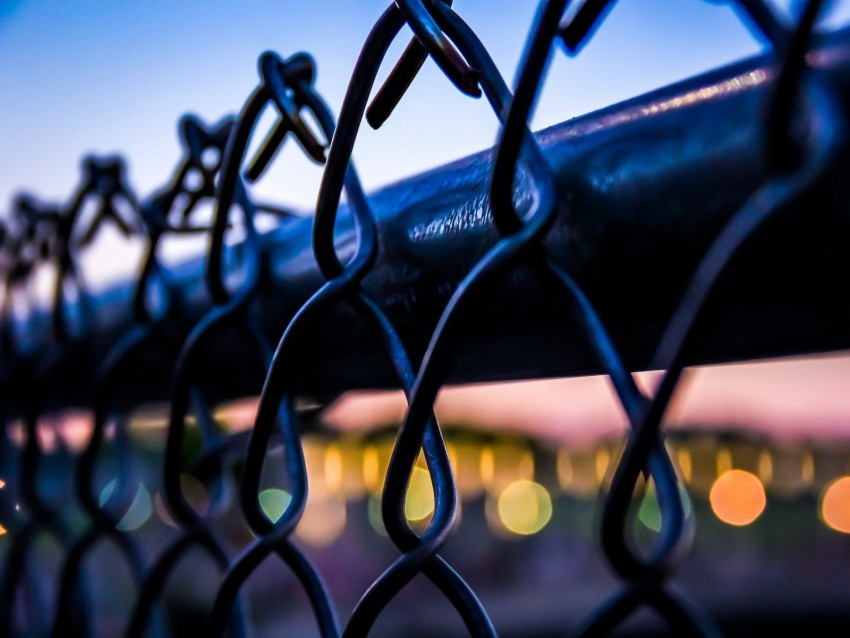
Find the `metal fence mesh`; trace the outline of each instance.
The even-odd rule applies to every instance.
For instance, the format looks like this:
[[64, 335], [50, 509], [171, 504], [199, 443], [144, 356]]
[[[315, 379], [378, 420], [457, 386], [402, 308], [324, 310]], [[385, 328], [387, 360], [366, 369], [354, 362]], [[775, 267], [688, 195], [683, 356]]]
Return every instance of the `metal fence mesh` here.
[[[680, 480], [663, 442], [662, 421], [685, 371], [711, 293], [740, 248], [778, 213], [807, 195], [834, 169], [843, 139], [842, 98], [825, 72], [806, 63], [821, 1], [806, 1], [796, 24], [787, 24], [766, 1], [730, 1], [772, 47], [765, 80], [770, 94], [760, 108], [762, 182], [711, 239], [667, 321], [647, 368], [665, 371], [653, 394], [638, 388], [626, 357], [589, 296], [548, 240], [557, 219], [570, 215], [571, 199], [528, 125], [552, 55], [575, 55], [616, 6], [607, 0], [587, 0], [574, 8], [565, 0], [542, 1], [511, 89], [474, 31], [444, 0], [396, 0], [378, 20], [362, 48], [337, 121], [314, 87], [314, 60], [302, 53], [285, 59], [268, 52], [259, 58], [260, 81], [237, 117], [209, 127], [188, 115], [179, 122], [184, 155], [169, 184], [140, 203], [129, 189], [120, 158], [87, 158], [82, 184], [67, 206], [51, 207], [21, 196], [3, 233], [5, 384], [19, 394], [3, 408], [4, 423], [22, 422], [22, 448], [3, 441], [4, 467], [17, 470], [4, 489], [19, 507], [3, 519], [11, 539], [0, 573], [0, 635], [89, 635], [98, 624], [88, 560], [108, 540], [125, 566], [133, 602], [122, 626], [98, 630], [127, 636], [158, 635], [174, 630], [161, 599], [170, 582], [187, 569], [186, 555], [199, 553], [220, 575], [204, 634], [246, 636], [251, 619], [241, 595], [248, 579], [270, 558], [299, 581], [322, 636], [366, 636], [390, 601], [418, 575], [425, 575], [453, 607], [472, 636], [497, 635], [488, 613], [470, 586], [440, 553], [457, 522], [458, 498], [454, 467], [432, 406], [451, 373], [456, 352], [477, 328], [469, 318], [479, 306], [499, 308], [499, 284], [519, 273], [534, 280], [559, 307], [568, 308], [598, 369], [607, 374], [632, 428], [605, 497], [598, 541], [621, 586], [588, 612], [582, 624], [562, 629], [581, 636], [607, 635], [641, 608], [651, 607], [681, 635], [721, 636], [713, 621], [668, 581], [693, 538]], [[363, 118], [375, 129], [388, 119], [425, 63], [436, 63], [459, 92], [485, 98], [502, 128], [485, 175], [487, 204], [480, 216], [494, 238], [450, 288], [423, 349], [398, 327], [398, 313], [362, 284], [380, 259], [396, 254], [392, 236], [382, 233], [351, 159]], [[399, 556], [373, 581], [351, 613], [342, 619], [319, 570], [293, 540], [310, 490], [302, 438], [317, 410], [304, 407], [305, 383], [320, 359], [325, 371], [346, 365], [326, 343], [340, 316], [370, 332], [395, 386], [404, 390], [408, 406], [382, 481], [381, 517]], [[267, 328], [274, 318], [263, 297], [278, 274], [272, 250], [256, 226], [257, 215], [276, 215], [285, 227], [292, 213], [253, 202], [245, 183], [259, 179], [290, 138], [324, 170], [312, 228], [312, 253], [322, 279], [285, 325]], [[160, 460], [163, 502], [177, 530], [152, 556], [120, 524], [145, 478], [126, 423], [144, 399], [137, 391], [140, 361], [156, 361], [159, 388], [170, 378], [167, 435]], [[93, 353], [87, 340], [95, 329], [93, 301], [79, 275], [79, 255], [104, 223], [147, 237], [147, 255], [134, 289], [131, 320], [104, 352]], [[179, 276], [161, 264], [158, 249], [161, 238], [172, 233], [209, 234], [203, 288], [211, 303], [199, 317]], [[68, 402], [62, 393], [76, 383], [87, 385], [93, 424], [84, 449], [45, 454], [43, 421]], [[33, 357], [14, 311], [38, 263], [54, 263], [57, 281], [45, 345]], [[222, 433], [214, 417], [216, 403], [265, 378], [252, 429], [236, 435]], [[652, 483], [662, 523], [650, 546], [638, 546], [630, 525], [635, 493]], [[423, 455], [433, 493], [434, 511], [426, 525], [414, 528], [405, 512], [406, 494]], [[236, 488], [247, 541], [237, 553], [222, 536], [218, 521]], [[277, 519], [269, 515], [259, 498], [271, 463], [291, 496]], [[369, 99], [388, 48], [405, 25], [415, 34], [383, 86]], [[247, 153], [260, 114], [269, 107], [276, 111], [277, 122], [252, 158]], [[63, 498], [46, 497], [42, 478], [46, 463], [62, 466], [66, 483]], [[54, 587], [39, 584], [38, 554], [58, 555], [59, 573]], [[200, 509], [187, 491], [186, 473], [201, 481], [209, 491], [209, 506]], [[209, 226], [192, 221], [197, 203], [214, 200], [215, 214]], [[229, 371], [222, 336], [235, 346], [244, 365]], [[93, 381], [73, 380], [82, 359], [97, 371]], [[341, 244], [335, 239], [340, 223], [351, 224], [356, 241]], [[238, 227], [245, 237], [236, 249], [225, 246], [225, 233]], [[97, 211], [87, 228], [80, 228], [82, 209], [93, 201]], [[352, 219], [337, 220], [343, 197]], [[236, 275], [226, 262], [239, 261]], [[283, 334], [274, 345], [268, 334]]]

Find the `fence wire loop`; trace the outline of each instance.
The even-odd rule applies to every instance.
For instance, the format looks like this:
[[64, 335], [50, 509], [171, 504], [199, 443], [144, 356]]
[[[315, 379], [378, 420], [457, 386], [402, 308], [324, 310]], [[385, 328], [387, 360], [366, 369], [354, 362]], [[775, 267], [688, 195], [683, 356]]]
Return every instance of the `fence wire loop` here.
[[55, 231], [55, 225], [60, 214], [59, 207], [38, 201], [32, 196], [23, 194], [16, 197], [12, 206], [13, 225], [8, 228], [9, 248], [11, 252], [8, 271], [13, 272], [16, 280], [24, 281], [28, 279], [33, 267], [41, 260], [49, 259], [51, 242]]
[[[184, 153], [184, 159], [171, 181], [161, 194], [166, 198], [160, 204], [165, 214], [165, 231], [181, 233], [207, 231], [202, 227], [193, 227], [187, 224], [191, 215], [202, 199], [215, 197], [215, 178], [219, 171], [227, 140], [234, 125], [233, 118], [225, 118], [216, 124], [206, 127], [196, 115], [187, 114], [180, 118], [178, 125], [179, 134]], [[177, 224], [169, 224], [167, 221], [176, 200], [182, 193], [187, 196], [186, 201], [179, 213]]]
[[[133, 233], [132, 222], [124, 219], [116, 206], [116, 200], [124, 200], [133, 210], [138, 207], [136, 200], [126, 181], [126, 168], [123, 159], [118, 157], [98, 158], [91, 156], [84, 159], [84, 179], [80, 192], [81, 198], [92, 196], [99, 198], [99, 206], [92, 220], [80, 241], [81, 246], [88, 246], [105, 222], [110, 221], [126, 237]], [[80, 199], [81, 206], [84, 200]], [[73, 215], [82, 211], [78, 210]]]
[[305, 105], [305, 95], [313, 90], [312, 86], [315, 78], [315, 64], [311, 57], [303, 53], [299, 53], [284, 61], [275, 52], [265, 52], [260, 58], [258, 65], [263, 86], [271, 102], [275, 103], [279, 116], [278, 121], [261, 146], [246, 172], [246, 178], [253, 183], [261, 176], [280, 149], [287, 136], [291, 134], [310, 158], [321, 165], [325, 162], [325, 145], [318, 140], [301, 116], [301, 110]]
[[[66, 288], [71, 287], [77, 299], [76, 308], [80, 326], [77, 332], [86, 333], [85, 323], [91, 319], [88, 294], [80, 275], [76, 252], [89, 245], [104, 223], [111, 222], [125, 237], [133, 234], [135, 230], [118, 210], [117, 203], [122, 201], [134, 216], [138, 208], [138, 203], [127, 182], [125, 165], [122, 158], [115, 156], [98, 157], [91, 155], [82, 160], [82, 179], [70, 203], [58, 211], [52, 219], [54, 230], [49, 252], [58, 274], [55, 279], [52, 311], [54, 332], [58, 340], [66, 340], [71, 337], [70, 311], [66, 303]], [[93, 217], [79, 239], [78, 235], [84, 207], [89, 203], [96, 207]]]
[[481, 91], [478, 81], [478, 72], [473, 69], [442, 31], [431, 12], [439, 9], [438, 5], [450, 7], [453, 0], [398, 0], [395, 5], [413, 31], [413, 38], [366, 110], [366, 118], [371, 127], [377, 129], [387, 120], [398, 104], [426, 60], [431, 57], [450, 80], [461, 92], [472, 97], [480, 97]]

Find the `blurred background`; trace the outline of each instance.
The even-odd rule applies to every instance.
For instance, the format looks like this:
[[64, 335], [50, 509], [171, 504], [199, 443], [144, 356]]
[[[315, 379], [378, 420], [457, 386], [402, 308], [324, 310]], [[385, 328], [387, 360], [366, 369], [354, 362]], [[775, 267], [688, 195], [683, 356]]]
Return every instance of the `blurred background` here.
[[[261, 51], [310, 52], [318, 63], [317, 88], [337, 112], [361, 44], [387, 2], [150, 1], [131, 3], [96, 1], [0, 0], [0, 213], [19, 191], [59, 205], [71, 198], [85, 153], [125, 155], [131, 184], [142, 199], [166, 182], [179, 155], [176, 119], [188, 111], [211, 123], [237, 112], [257, 82], [256, 61]], [[732, 635], [765, 635], [769, 631], [844, 636], [850, 626], [850, 417], [850, 357], [839, 353], [827, 356], [692, 369], [668, 418], [668, 446], [689, 494], [697, 531], [696, 546], [673, 578]], [[606, 380], [596, 377], [447, 389], [436, 407], [447, 432], [462, 501], [461, 521], [444, 554], [478, 591], [503, 636], [558, 635], [618, 587], [597, 546], [598, 501], [621, 450], [627, 423]], [[764, 47], [727, 5], [700, 1], [620, 0], [579, 57], [555, 56], [533, 125], [536, 130], [756, 53]], [[395, 429], [405, 410], [402, 396], [392, 393], [346, 395], [316, 418], [306, 444], [312, 490], [307, 512], [295, 535], [324, 571], [344, 618], [364, 589], [397, 554], [380, 524], [378, 496]], [[392, 117], [378, 132], [363, 128], [354, 155], [366, 187], [374, 188], [493, 145], [497, 128], [486, 104], [461, 96], [429, 61]], [[157, 493], [167, 407], [149, 405], [134, 416], [130, 427], [151, 474], [121, 526], [137, 530], [154, 553], [174, 526]], [[507, 78], [513, 77], [536, 3], [457, 1], [456, 10], [475, 28]], [[298, 636], [316, 633], [303, 598], [286, 571], [271, 561], [251, 580], [249, 597], [259, 636], [274, 629]], [[391, 604], [374, 635], [463, 635], [461, 623], [428, 583], [418, 578]], [[296, 153], [285, 153], [255, 190], [257, 197], [311, 214], [322, 170]], [[82, 264], [93, 290], [133, 277], [142, 244], [106, 228]], [[218, 576], [199, 558], [190, 581], [171, 583], [168, 596], [187, 628], [208, 605]], [[43, 446], [79, 450], [86, 440], [88, 414], [66, 413], [45, 424]], [[102, 633], [108, 636], [132, 592], [123, 590], [104, 549], [100, 562], [104, 593], [114, 604], [104, 606]], [[424, 526], [434, 506], [426, 470], [412, 480], [407, 515]], [[636, 536], [650, 539], [660, 522], [651, 487], [642, 493], [633, 523]], [[221, 407], [217, 417], [225, 431], [240, 432], [252, 425], [253, 399]], [[289, 497], [268, 462], [267, 513], [282, 512]], [[663, 623], [643, 611], [619, 635], [663, 635]], [[234, 506], [220, 524], [235, 548], [246, 544], [247, 534]], [[167, 253], [174, 264], [203, 250], [201, 239], [170, 242]], [[822, 27], [834, 30], [850, 21], [850, 2], [833, 2]], [[207, 490], [187, 473], [185, 478], [203, 510]], [[396, 60], [408, 37], [400, 37], [387, 59]], [[658, 376], [645, 372], [639, 380], [650, 389]], [[781, 2], [782, 10], [793, 13], [798, 3]]]

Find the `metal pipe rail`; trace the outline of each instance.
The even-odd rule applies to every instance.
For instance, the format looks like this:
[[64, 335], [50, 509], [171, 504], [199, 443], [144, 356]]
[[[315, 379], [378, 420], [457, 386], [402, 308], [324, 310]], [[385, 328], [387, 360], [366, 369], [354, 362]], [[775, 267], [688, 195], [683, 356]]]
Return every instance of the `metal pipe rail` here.
[[[631, 369], [645, 368], [691, 273], [717, 232], [767, 175], [759, 113], [770, 94], [773, 73], [764, 58], [755, 58], [700, 76], [544, 130], [536, 135], [557, 177], [562, 200], [559, 217], [545, 240], [559, 261], [585, 289]], [[836, 238], [850, 231], [850, 149], [846, 148], [826, 180], [763, 228], [735, 258], [700, 320], [699, 335], [686, 360], [694, 364], [836, 350], [850, 347], [850, 254]], [[458, 282], [499, 237], [486, 202], [492, 155], [488, 150], [384, 188], [370, 196], [382, 243], [375, 263], [362, 286], [383, 305], [417, 360], [421, 357], [441, 311]], [[538, 278], [518, 270], [505, 279], [468, 322], [468, 331], [459, 348], [448, 380], [457, 383], [596, 373], [601, 371], [566, 303], [551, 297]], [[300, 370], [299, 390], [313, 396], [332, 396], [343, 389], [392, 387], [397, 383], [372, 331], [354, 312], [337, 309], [313, 365]], [[275, 343], [291, 317], [324, 281], [311, 251], [311, 218], [288, 220], [262, 239], [271, 247], [274, 275], [258, 299], [260, 322], [269, 339]], [[133, 282], [93, 295], [94, 326], [73, 339], [67, 382], [51, 392], [53, 407], [88, 403], [95, 368], [114, 341], [130, 327]], [[201, 258], [174, 269], [182, 303], [168, 323], [173, 349], [147, 351], [138, 363], [138, 382], [128, 403], [166, 398], [169, 379], [152, 372], [162, 357], [175, 357], [188, 331], [212, 306], [204, 281]], [[2, 361], [4, 384], [13, 409], [38, 358], [52, 347], [49, 312], [40, 312], [14, 327], [20, 351]], [[809, 58], [837, 87], [845, 113], [850, 119], [850, 30], [823, 37]], [[208, 354], [245, 375], [233, 374], [227, 387], [209, 387], [221, 400], [258, 393], [262, 381], [235, 339], [221, 338]], [[343, 204], [336, 230], [336, 242], [343, 252], [356, 244], [351, 219]], [[528, 204], [529, 193], [519, 180], [514, 200]], [[240, 253], [238, 244], [228, 252], [236, 262]]]

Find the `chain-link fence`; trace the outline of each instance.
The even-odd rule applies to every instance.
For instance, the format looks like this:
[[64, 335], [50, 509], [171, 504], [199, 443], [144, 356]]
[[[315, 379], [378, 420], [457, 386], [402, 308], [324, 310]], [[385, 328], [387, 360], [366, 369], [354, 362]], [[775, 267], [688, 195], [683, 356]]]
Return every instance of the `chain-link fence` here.
[[[242, 596], [251, 578], [270, 564], [297, 581], [322, 636], [366, 636], [389, 603], [419, 575], [428, 579], [475, 637], [497, 633], [476, 592], [441, 554], [457, 524], [460, 455], [450, 453], [432, 407], [444, 383], [606, 373], [632, 428], [604, 497], [598, 541], [620, 585], [564, 634], [607, 635], [643, 607], [653, 609], [680, 635], [721, 635], [711, 618], [669, 582], [694, 536], [682, 484], [664, 441], [662, 422], [688, 364], [834, 349], [847, 346], [846, 201], [844, 186], [848, 38], [841, 33], [815, 38], [812, 31], [823, 2], [808, 0], [793, 25], [760, 0], [731, 2], [770, 46], [771, 53], [534, 135], [527, 129], [552, 56], [575, 55], [616, 6], [603, 0], [541, 2], [511, 88], [474, 31], [444, 0], [399, 0], [384, 11], [364, 43], [337, 120], [314, 87], [315, 63], [306, 54], [260, 56], [260, 80], [237, 116], [208, 127], [189, 115], [179, 122], [184, 155], [169, 184], [142, 201], [132, 195], [120, 158], [87, 158], [80, 187], [66, 206], [49, 206], [24, 196], [15, 201], [3, 237], [4, 306], [3, 325], [3, 526], [10, 534], [0, 577], [1, 635], [165, 634], [248, 635], [254, 614]], [[408, 405], [383, 471], [379, 519], [398, 553], [342, 618], [318, 568], [294, 539], [310, 490], [304, 441], [327, 403], [349, 389], [403, 388]], [[485, 98], [502, 129], [495, 149], [368, 196], [351, 161], [362, 120], [380, 129], [425, 63], [436, 63], [459, 92]], [[246, 183], [259, 180], [289, 138], [324, 169], [313, 219], [253, 201]], [[105, 223], [145, 237], [148, 246], [138, 280], [102, 294], [90, 295], [79, 276], [79, 255]], [[169, 534], [152, 549], [125, 521], [146, 481], [160, 486], [158, 506], [170, 522]], [[214, 595], [197, 624], [186, 628], [163, 598], [174, 580], [189, 588], [213, 585]], [[176, 269], [164, 267], [158, 250], [163, 236], [207, 233], [210, 247], [204, 259]], [[142, 407], [167, 398], [167, 426], [158, 447], [142, 450], [129, 425]], [[261, 392], [251, 428], [235, 434], [223, 432], [215, 415], [221, 403]], [[37, 266], [47, 262], [56, 272], [51, 311], [17, 312]], [[661, 522], [650, 543], [637, 543], [631, 526], [635, 497], [652, 484]], [[406, 508], [412, 481], [425, 471], [434, 506], [424, 523], [414, 524]], [[382, 87], [372, 92], [388, 48], [405, 25], [415, 34]], [[83, 420], [84, 443], [49, 445], [51, 417]], [[91, 563], [105, 545], [122, 578], [105, 588], [92, 573]], [[269, 107], [278, 119], [255, 155], [248, 155], [258, 118]], [[103, 603], [118, 591], [132, 604], [105, 625]], [[633, 371], [665, 370], [652, 394], [638, 387]], [[273, 515], [266, 500], [270, 476], [288, 491]], [[213, 223], [198, 223], [192, 214], [201, 201], [214, 201]], [[257, 219], [276, 217], [278, 229], [261, 234]], [[192, 494], [199, 482], [208, 494], [203, 507]], [[85, 205], [96, 211], [83, 225]], [[74, 417], [68, 407], [90, 410]]]

